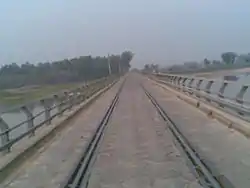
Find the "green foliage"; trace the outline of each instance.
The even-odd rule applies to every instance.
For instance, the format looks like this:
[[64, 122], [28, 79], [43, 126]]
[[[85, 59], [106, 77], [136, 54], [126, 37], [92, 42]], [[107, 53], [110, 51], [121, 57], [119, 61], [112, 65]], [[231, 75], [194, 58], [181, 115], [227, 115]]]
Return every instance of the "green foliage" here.
[[144, 67], [144, 71], [149, 72], [158, 72], [159, 70], [159, 65], [155, 64], [145, 64]]
[[150, 65], [149, 64], [145, 64], [144, 66], [144, 70], [148, 71], [149, 69], [150, 71]]
[[126, 51], [122, 53], [120, 57], [121, 65], [121, 71], [127, 71], [130, 67], [130, 63], [134, 55], [133, 53], [129, 51]]
[[[35, 65], [28, 62], [20, 66], [15, 63], [8, 65], [4, 65], [0, 70], [0, 89], [16, 88], [25, 86], [30, 85], [39, 85], [58, 84], [84, 81], [96, 79], [103, 77], [108, 76], [109, 72], [108, 67], [108, 57], [100, 57], [84, 56], [79, 57], [71, 59], [66, 59], [59, 61], [40, 63]], [[119, 74], [119, 63], [123, 71], [127, 71], [130, 66], [130, 61], [132, 60], [133, 54], [127, 51], [119, 55], [114, 55], [110, 56], [112, 74]]]
[[12, 106], [10, 105], [15, 105], [27, 102], [32, 100], [39, 99], [43, 97], [47, 96], [51, 94], [59, 92], [59, 91], [68, 90], [78, 87], [80, 83], [71, 83], [69, 84], [59, 84], [53, 85], [33, 86], [29, 86], [21, 88], [13, 89], [8, 89], [0, 91], [0, 104], [7, 105]]
[[237, 56], [238, 56], [237, 53], [233, 52], [224, 52], [226, 53], [222, 53], [221, 56], [222, 60], [227, 64], [233, 64]]
[[211, 63], [206, 57], [204, 60], [204, 65], [206, 65], [207, 66], [211, 64]]

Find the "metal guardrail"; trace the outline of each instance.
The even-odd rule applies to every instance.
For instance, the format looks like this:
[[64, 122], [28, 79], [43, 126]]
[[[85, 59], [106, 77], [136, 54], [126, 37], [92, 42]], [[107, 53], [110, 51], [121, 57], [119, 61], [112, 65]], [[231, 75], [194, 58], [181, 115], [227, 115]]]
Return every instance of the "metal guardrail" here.
[[[26, 104], [15, 108], [4, 113], [8, 113], [18, 110], [25, 114], [26, 118], [25, 120], [13, 126], [9, 126], [4, 119], [0, 116], [0, 142], [1, 140], [0, 148], [0, 152], [7, 153], [11, 151], [11, 147], [20, 140], [27, 136], [31, 137], [35, 136], [35, 130], [44, 125], [50, 125], [53, 118], [58, 116], [62, 116], [64, 112], [81, 103], [95, 93], [109, 84], [117, 78], [115, 77], [108, 77], [100, 79], [87, 83], [82, 86], [70, 91], [66, 91], [61, 93], [56, 94], [50, 97], [44, 98], [40, 100], [32, 102], [32, 104], [39, 104], [43, 109], [43, 110], [35, 114], [29, 107], [31, 103]], [[14, 136], [10, 137], [11, 133], [21, 128], [25, 130]]]
[[[246, 84], [243, 84], [235, 88], [234, 95], [229, 96], [230, 93], [225, 93], [230, 86], [239, 84], [236, 82], [223, 80], [219, 80], [209, 79], [198, 77], [194, 77], [178, 75], [156, 73], [151, 75], [159, 82], [160, 82], [191, 96], [217, 107], [227, 112], [243, 119], [250, 122], [250, 101], [244, 99], [245, 94], [250, 91], [249, 89], [250, 85]], [[216, 85], [218, 87], [212, 87]], [[231, 86], [231, 90], [233, 89]]]

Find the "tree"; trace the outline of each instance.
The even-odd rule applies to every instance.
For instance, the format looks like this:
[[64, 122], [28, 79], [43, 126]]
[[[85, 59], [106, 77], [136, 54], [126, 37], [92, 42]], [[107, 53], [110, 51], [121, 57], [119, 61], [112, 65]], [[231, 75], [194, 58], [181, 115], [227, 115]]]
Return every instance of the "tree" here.
[[211, 63], [206, 57], [204, 60], [204, 65], [207, 66], [211, 64]]
[[213, 60], [212, 63], [214, 65], [220, 65], [222, 63], [218, 60]]
[[158, 72], [159, 68], [159, 65], [157, 64], [145, 64], [144, 67], [144, 71], [149, 72]]
[[144, 66], [144, 70], [148, 71], [150, 68], [149, 64], [145, 64]]
[[133, 58], [134, 54], [130, 51], [125, 51], [121, 54], [120, 59], [121, 67], [121, 71], [128, 71], [131, 66], [130, 63]]
[[221, 56], [222, 60], [227, 64], [233, 64], [237, 56], [238, 56], [237, 53], [233, 52], [224, 52], [226, 53], [222, 53]]
[[[27, 85], [33, 85], [52, 84], [74, 82], [78, 82], [90, 80], [99, 78], [104, 77], [109, 75], [108, 61], [108, 57], [103, 57], [82, 56], [71, 59], [66, 59], [59, 61], [40, 63], [35, 65], [28, 62], [19, 66], [18, 64], [14, 63], [7, 65], [2, 66], [0, 69], [0, 89], [20, 87]], [[111, 64], [112, 74], [120, 74], [119, 65], [121, 65], [123, 72], [128, 70], [130, 66], [130, 62], [133, 57], [133, 53], [129, 51], [125, 51], [120, 55], [111, 55], [110, 58]]]
[[155, 64], [151, 64], [150, 66], [150, 70], [153, 72], [158, 72], [159, 66], [160, 65]]
[[121, 59], [120, 55], [114, 55], [110, 56], [110, 59], [111, 71], [113, 74], [118, 73], [121, 71], [121, 65], [122, 67], [121, 63]]

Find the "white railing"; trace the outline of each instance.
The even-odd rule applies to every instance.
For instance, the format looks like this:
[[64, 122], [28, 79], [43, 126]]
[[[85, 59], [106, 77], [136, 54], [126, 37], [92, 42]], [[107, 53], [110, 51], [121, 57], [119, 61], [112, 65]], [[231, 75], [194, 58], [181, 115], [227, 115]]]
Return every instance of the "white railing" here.
[[[51, 96], [26, 104], [19, 106], [0, 114], [0, 152], [6, 153], [11, 152], [11, 147], [25, 137], [34, 137], [37, 129], [45, 125], [50, 125], [53, 118], [57, 116], [61, 116], [66, 110], [69, 110], [73, 107], [78, 105], [91, 96], [117, 79], [116, 75], [115, 76], [108, 77], [92, 81], [67, 92], [63, 92], [55, 94]], [[10, 126], [2, 117], [5, 113], [9, 113], [13, 111], [19, 111], [26, 117], [25, 120], [19, 122], [13, 126]], [[40, 112], [36, 113], [30, 108], [31, 105], [38, 104], [43, 108]], [[15, 132], [17, 134], [11, 134]]]
[[250, 121], [250, 101], [246, 100], [246, 93], [250, 94], [249, 84], [240, 84], [237, 82], [222, 80], [210, 79], [198, 77], [179, 75], [156, 73], [150, 75], [157, 81], [167, 85], [173, 88], [183, 92], [188, 95], [196, 98], [219, 108], [230, 113], [239, 117], [245, 120]]

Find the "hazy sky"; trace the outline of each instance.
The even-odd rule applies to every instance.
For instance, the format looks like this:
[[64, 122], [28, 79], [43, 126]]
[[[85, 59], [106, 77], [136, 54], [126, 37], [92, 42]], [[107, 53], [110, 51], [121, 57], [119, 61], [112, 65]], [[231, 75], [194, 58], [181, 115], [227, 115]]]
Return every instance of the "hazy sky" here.
[[250, 27], [249, 23], [250, 13], [250, 0], [21, 0], [6, 0], [0, 2], [0, 64], [5, 64], [15, 62], [20, 64], [26, 61], [33, 63], [55, 60], [90, 54], [95, 55], [106, 55], [109, 53], [119, 53], [127, 49], [135, 52], [135, 57], [132, 63], [137, 66], [141, 66], [145, 63], [150, 63], [153, 61], [162, 65], [168, 65], [191, 60], [201, 60], [205, 58], [220, 58], [221, 51], [235, 51], [241, 53], [250, 52]]

